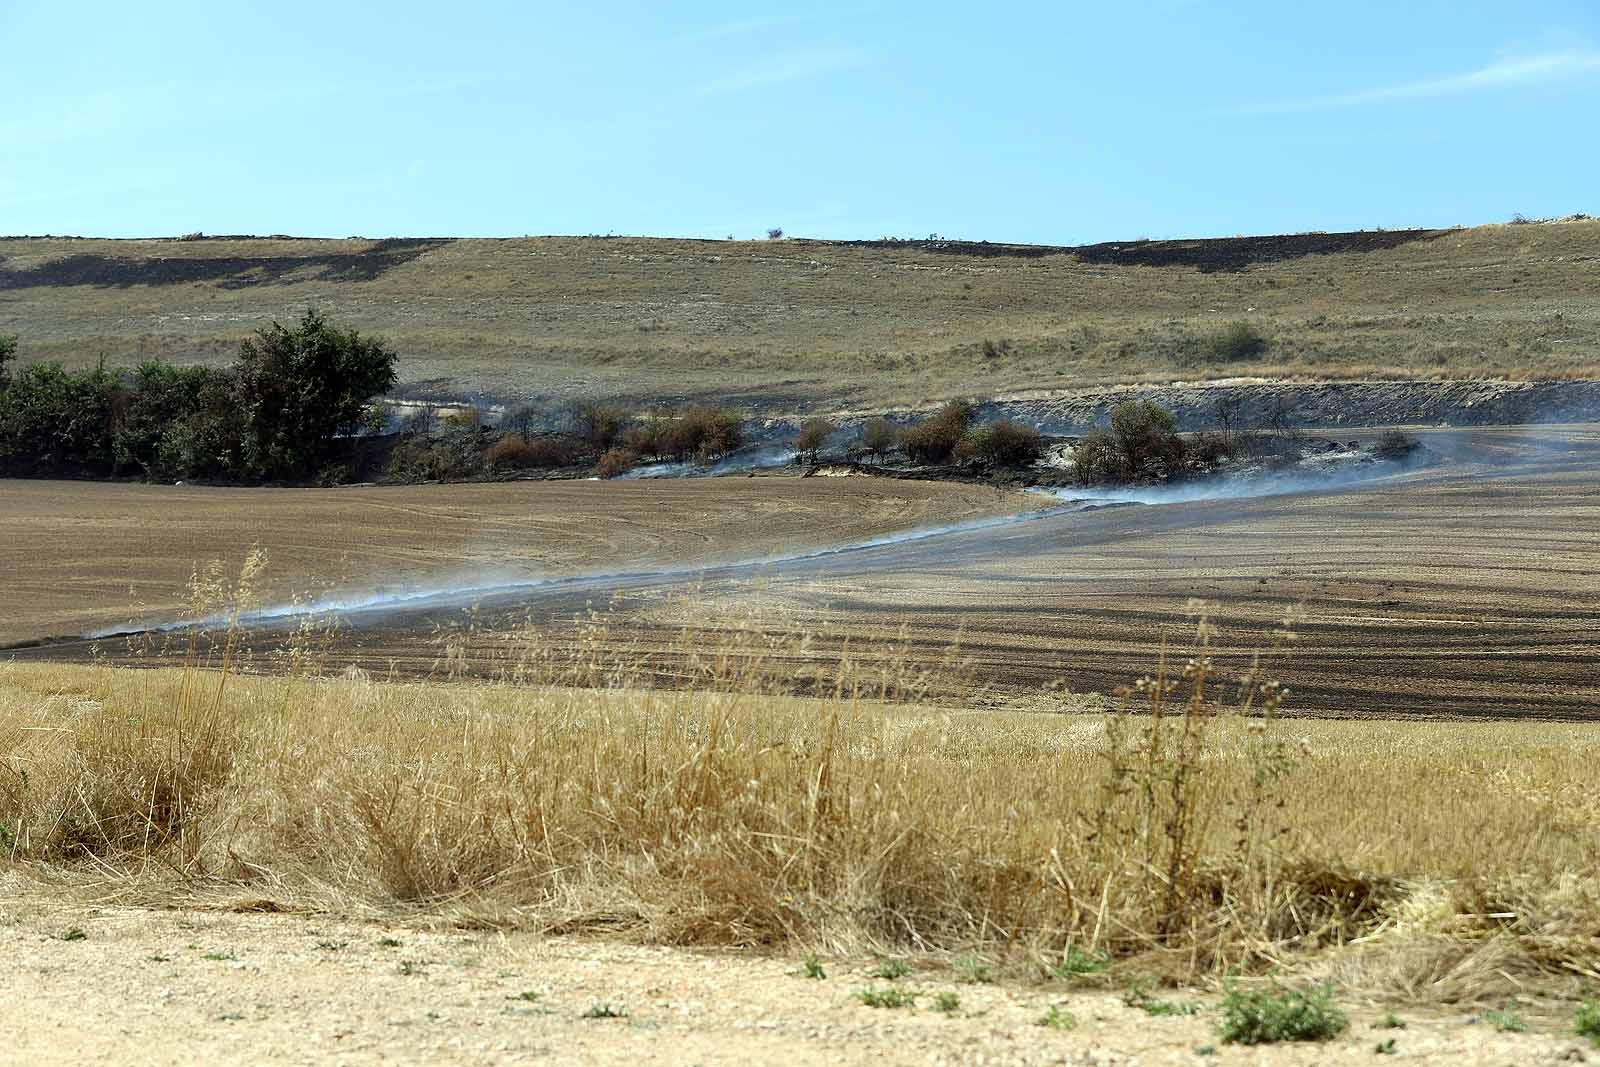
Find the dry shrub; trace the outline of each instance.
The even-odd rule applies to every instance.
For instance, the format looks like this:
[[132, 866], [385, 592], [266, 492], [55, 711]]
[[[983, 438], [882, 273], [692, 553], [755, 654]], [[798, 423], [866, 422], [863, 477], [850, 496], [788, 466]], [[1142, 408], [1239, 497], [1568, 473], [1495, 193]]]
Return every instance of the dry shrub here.
[[950, 459], [967, 434], [975, 415], [973, 404], [960, 399], [947, 402], [933, 415], [900, 434], [900, 446], [912, 462], [922, 464], [941, 463]]
[[530, 438], [520, 434], [507, 434], [494, 443], [485, 453], [485, 459], [492, 466], [504, 469], [554, 468], [572, 465], [580, 460], [579, 450], [573, 442], [554, 435], [543, 435]]
[[629, 471], [636, 465], [638, 457], [635, 452], [627, 448], [611, 448], [601, 455], [595, 466], [595, 474], [602, 478], [616, 477]]
[[503, 436], [486, 450], [485, 459], [492, 466], [499, 468], [525, 469], [532, 466], [530, 445], [523, 435], [516, 433], [510, 433]]

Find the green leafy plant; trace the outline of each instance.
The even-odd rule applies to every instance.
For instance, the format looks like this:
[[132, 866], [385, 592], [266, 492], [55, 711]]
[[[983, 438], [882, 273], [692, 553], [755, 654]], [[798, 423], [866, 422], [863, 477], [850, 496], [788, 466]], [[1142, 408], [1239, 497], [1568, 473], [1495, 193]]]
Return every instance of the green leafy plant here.
[[792, 976], [815, 980], [822, 980], [827, 977], [825, 969], [816, 954], [812, 953], [806, 956], [801, 969], [789, 972]]
[[895, 980], [911, 973], [912, 968], [906, 961], [899, 959], [888, 959], [882, 961], [876, 966], [867, 972], [869, 977], [891, 980]]
[[590, 1006], [581, 1015], [581, 1019], [596, 1020], [622, 1019], [629, 1017], [626, 1008], [619, 1004], [614, 1004], [607, 1002], [601, 1002]]
[[942, 1013], [951, 1014], [958, 1010], [960, 1006], [960, 998], [957, 993], [950, 991], [944, 991], [936, 994], [934, 998], [934, 1009]]
[[1391, 1010], [1373, 1024], [1374, 1028], [1379, 1029], [1405, 1029], [1407, 1025], [1405, 1021], [1399, 1017], [1396, 1013]]
[[1576, 1034], [1589, 1040], [1595, 1047], [1600, 1048], [1600, 1002], [1586, 999], [1575, 1012], [1573, 1027]]
[[1225, 1043], [1252, 1045], [1291, 1041], [1326, 1041], [1338, 1036], [1348, 1025], [1346, 1017], [1333, 1003], [1331, 991], [1325, 987], [1308, 991], [1280, 989], [1249, 992], [1230, 987], [1224, 998], [1221, 1036]]
[[865, 1006], [875, 1008], [897, 1009], [913, 1007], [917, 996], [894, 987], [883, 988], [869, 987], [856, 993], [856, 998]]
[[86, 940], [88, 936], [86, 932], [82, 929], [77, 927], [71, 927], [60, 934], [58, 938], [60, 940], [69, 942]]
[[967, 984], [989, 984], [995, 980], [990, 966], [986, 960], [978, 956], [969, 956], [958, 962], [956, 969], [958, 980]]
[[1067, 980], [1103, 971], [1109, 963], [1109, 958], [1103, 953], [1086, 951], [1074, 945], [1068, 947], [1061, 960], [1049, 966], [1047, 972], [1051, 977]]
[[1074, 1029], [1077, 1024], [1077, 1019], [1071, 1012], [1061, 1005], [1053, 1005], [1036, 1021], [1036, 1025], [1059, 1031], [1066, 1031]]
[[1528, 1031], [1528, 1025], [1520, 1014], [1518, 1003], [1513, 999], [1502, 1010], [1486, 1009], [1481, 1011], [1475, 1016], [1473, 1021], [1486, 1023], [1492, 1026], [1499, 1032], [1510, 1032], [1519, 1033]]
[[1157, 998], [1150, 993], [1148, 979], [1140, 979], [1123, 995], [1123, 1002], [1129, 1006], [1136, 1008], [1151, 1016], [1191, 1016], [1197, 1014], [1202, 1010], [1199, 1003], [1188, 1001], [1173, 1001]]

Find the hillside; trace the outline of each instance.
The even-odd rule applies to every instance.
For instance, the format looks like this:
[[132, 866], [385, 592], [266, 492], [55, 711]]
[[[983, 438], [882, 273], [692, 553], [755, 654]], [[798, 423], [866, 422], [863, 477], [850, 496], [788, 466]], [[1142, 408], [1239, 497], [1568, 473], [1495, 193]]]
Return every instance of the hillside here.
[[[1318, 378], [1600, 377], [1600, 220], [1578, 220], [1471, 228], [1128, 243], [1065, 248], [929, 240], [737, 242], [624, 238], [337, 240], [254, 238], [127, 240], [0, 238], [0, 332], [20, 334], [23, 360], [128, 362], [155, 356], [179, 361], [226, 363], [247, 331], [312, 306], [395, 342], [406, 396], [510, 401], [600, 393], [653, 401], [708, 397], [775, 410], [914, 404], [947, 396], [1240, 376]], [[1208, 353], [1206, 337], [1242, 318], [1268, 339], [1266, 350], [1241, 360]]]

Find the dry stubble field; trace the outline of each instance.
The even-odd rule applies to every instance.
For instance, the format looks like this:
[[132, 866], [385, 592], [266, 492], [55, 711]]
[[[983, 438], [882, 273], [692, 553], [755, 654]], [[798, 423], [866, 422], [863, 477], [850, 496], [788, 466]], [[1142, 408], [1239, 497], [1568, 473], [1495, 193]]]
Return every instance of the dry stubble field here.
[[[1062, 516], [783, 567], [637, 591], [601, 626], [585, 621], [586, 589], [529, 616], [529, 604], [486, 606], [465, 640], [439, 636], [440, 615], [394, 618], [330, 649], [324, 668], [414, 660], [412, 672], [452, 674], [452, 684], [233, 677], [197, 670], [136, 671], [45, 662], [82, 648], [28, 649], [0, 668], [0, 817], [10, 841], [6, 932], [34, 1019], [65, 1025], [64, 1005], [103, 993], [122, 1006], [95, 1016], [130, 1039], [160, 1024], [192, 1023], [165, 1063], [234, 1047], [289, 1063], [324, 1058], [347, 1039], [352, 1061], [491, 1058], [599, 1062], [631, 1058], [829, 1062], [879, 1050], [892, 1062], [1188, 1062], [1214, 1035], [1221, 974], [1332, 982], [1357, 1022], [1333, 1047], [1272, 1053], [1273, 1063], [1372, 1054], [1380, 1008], [1411, 1016], [1397, 1051], [1429, 1062], [1511, 1063], [1574, 1054], [1570, 1000], [1598, 979], [1592, 724], [1415, 722], [1410, 717], [1593, 718], [1597, 493], [1590, 426], [1436, 436], [1447, 466], [1338, 494], [1119, 509]], [[497, 551], [564, 563], [697, 558], [696, 529], [744, 549], [790, 548], [1019, 507], [991, 491], [858, 480], [732, 479], [668, 484], [479, 486], [366, 535], [365, 565], [480, 563], [485, 529]], [[1307, 602], [1282, 676], [1306, 679], [1285, 709], [1382, 715], [1393, 722], [1262, 722], [1195, 705], [1157, 737], [1148, 720], [1037, 713], [1083, 706], [1043, 693], [1048, 676], [1099, 689], [1148, 670], [1196, 590], [1220, 603], [1219, 670], [1236, 672], [1230, 651], [1262, 642], [1289, 601]], [[187, 545], [204, 546], [206, 490], [155, 494], [139, 526], [98, 532], [69, 490], [141, 495], [141, 487], [5, 484], [34, 494], [33, 530], [76, 513], [78, 537], [33, 538], [5, 573], [48, 564], [54, 577], [15, 601], [33, 633], [67, 601], [46, 595], [80, 573], [110, 589], [131, 561], [171, 554], [171, 527], [188, 515]], [[595, 690], [506, 680], [493, 622], [515, 619], [526, 647], [612, 662], [642, 656], [692, 667], [688, 688]], [[388, 492], [416, 509], [418, 490], [308, 490], [292, 510], [263, 493], [241, 496], [221, 535], [276, 531], [296, 586], [317, 575], [353, 547], [285, 536]], [[886, 1011], [859, 1003], [877, 955], [911, 959], [916, 1008]], [[837, 696], [798, 700], [772, 694], [797, 653], [793, 635], [846, 686]], [[1119, 996], [1144, 976], [1186, 987], [1159, 995], [1206, 1005], [1196, 1017], [1148, 1019]], [[702, 981], [694, 953], [630, 950], [616, 941], [757, 948]], [[533, 539], [504, 515], [506, 494], [574, 531]], [[1076, 980], [1045, 977], [1071, 949], [1114, 956], [1111, 970]], [[934, 676], [960, 621], [974, 667], [951, 689]], [[1474, 1016], [1520, 997], [1532, 1034], [1501, 1033]], [[980, 710], [956, 701], [974, 676], [1026, 711]], [[595, 544], [587, 535], [617, 506], [639, 525], [627, 538]], [[128, 905], [185, 907], [176, 924], [129, 918]], [[790, 978], [807, 950], [821, 953], [832, 980]], [[1080, 1019], [1068, 1034], [1035, 1025], [1058, 1002]], [[589, 1006], [619, 1000], [628, 1020], [582, 1019]], [[956, 980], [977, 958], [997, 983], [968, 988]], [[169, 564], [156, 587], [172, 604], [185, 569]], [[239, 909], [303, 912], [294, 922], [234, 917]], [[372, 921], [413, 951], [391, 962]], [[958, 994], [954, 1021], [931, 1010], [938, 992]], [[1263, 1062], [1261, 1053], [1223, 1047], [1223, 1062]], [[317, 989], [358, 989], [359, 1007]]]

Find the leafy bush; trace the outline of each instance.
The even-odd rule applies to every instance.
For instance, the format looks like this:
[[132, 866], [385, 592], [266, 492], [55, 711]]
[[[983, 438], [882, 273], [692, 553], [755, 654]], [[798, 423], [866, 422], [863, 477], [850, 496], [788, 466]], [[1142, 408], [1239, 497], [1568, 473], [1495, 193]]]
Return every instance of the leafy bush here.
[[1254, 324], [1245, 320], [1237, 320], [1203, 337], [1200, 342], [1200, 353], [1209, 360], [1225, 362], [1239, 361], [1252, 358], [1261, 354], [1269, 347], [1269, 340]]
[[15, 473], [110, 473], [112, 468], [114, 412], [125, 399], [117, 376], [103, 368], [71, 372], [56, 364], [34, 364], [17, 375], [0, 395], [0, 471]]
[[1121, 458], [1113, 437], [1106, 431], [1097, 429], [1089, 432], [1076, 445], [1073, 452], [1074, 471], [1080, 483], [1093, 485], [1119, 476], [1121, 469]]
[[18, 337], [14, 335], [0, 335], [0, 391], [5, 391], [10, 381], [10, 374], [9, 365], [14, 361], [18, 346]]
[[868, 421], [861, 427], [860, 438], [860, 445], [879, 459], [895, 449], [899, 434], [893, 423], [886, 419], [879, 417]]
[[933, 415], [902, 433], [900, 443], [908, 458], [919, 464], [947, 462], [966, 436], [975, 415], [973, 404], [964, 400], [953, 400], [948, 402]]
[[1348, 1025], [1346, 1017], [1332, 1002], [1331, 991], [1325, 988], [1311, 991], [1285, 990], [1262, 991], [1246, 993], [1230, 987], [1222, 1005], [1223, 1016], [1221, 1035], [1224, 1042], [1251, 1045], [1290, 1041], [1326, 1041], [1338, 1036]]
[[1177, 468], [1183, 459], [1186, 447], [1176, 428], [1176, 419], [1171, 412], [1149, 400], [1123, 402], [1112, 411], [1111, 432], [1121, 459], [1124, 476], [1130, 478], [1164, 478]]
[[337, 438], [353, 434], [369, 422], [371, 400], [395, 385], [395, 355], [382, 341], [362, 338], [355, 330], [341, 330], [329, 324], [315, 310], [309, 310], [292, 330], [275, 323], [244, 342], [234, 372], [242, 422], [242, 461], [245, 474], [258, 479], [295, 479], [326, 466]]
[[825, 418], [816, 417], [805, 421], [800, 428], [796, 441], [796, 451], [810, 456], [813, 461], [817, 459], [821, 449], [835, 430], [834, 423]]
[[613, 478], [631, 470], [637, 461], [637, 455], [627, 448], [612, 448], [601, 455], [595, 467], [595, 474], [602, 478]]
[[1045, 447], [1043, 436], [1035, 429], [1003, 419], [973, 431], [969, 436], [967, 443], [972, 453], [998, 466], [1019, 467], [1034, 463], [1043, 455]]

